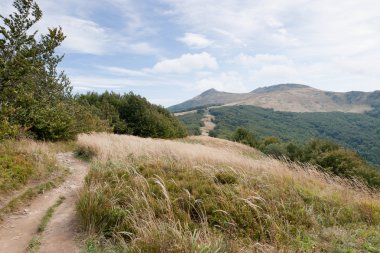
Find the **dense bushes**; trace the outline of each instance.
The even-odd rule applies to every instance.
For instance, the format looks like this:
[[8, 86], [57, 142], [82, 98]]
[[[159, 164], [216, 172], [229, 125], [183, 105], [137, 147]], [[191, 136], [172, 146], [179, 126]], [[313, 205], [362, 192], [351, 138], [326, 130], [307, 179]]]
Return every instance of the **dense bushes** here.
[[101, 118], [109, 123], [114, 133], [123, 134], [130, 134], [143, 137], [166, 138], [175, 138], [187, 136], [186, 128], [167, 110], [159, 106], [151, 104], [144, 98], [138, 95], [131, 93], [122, 95], [106, 92], [102, 94], [90, 93], [83, 95], [77, 96], [77, 101], [82, 104], [91, 106], [95, 109], [93, 111]]
[[356, 178], [373, 187], [380, 188], [380, 172], [363, 160], [356, 152], [342, 147], [332, 141], [320, 139], [313, 139], [304, 145], [290, 142], [281, 142], [277, 137], [267, 137], [259, 140], [249, 131], [239, 127], [234, 133], [231, 138], [235, 141], [254, 147], [262, 151], [264, 153], [279, 158], [285, 157], [293, 161], [317, 165], [319, 169], [332, 174], [348, 178]]

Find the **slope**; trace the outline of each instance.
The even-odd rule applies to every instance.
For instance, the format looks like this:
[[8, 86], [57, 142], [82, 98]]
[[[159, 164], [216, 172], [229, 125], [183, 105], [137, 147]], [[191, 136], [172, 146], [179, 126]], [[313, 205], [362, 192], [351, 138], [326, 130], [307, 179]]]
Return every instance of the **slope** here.
[[194, 98], [169, 108], [172, 112], [182, 111], [207, 105], [253, 105], [264, 108], [270, 108], [278, 111], [301, 112], [330, 112], [334, 111], [360, 113], [367, 112], [380, 105], [380, 91], [370, 92], [347, 92], [347, 93], [323, 91], [305, 85], [295, 84], [281, 84], [257, 89], [249, 93], [244, 93], [240, 94], [221, 92], [212, 89], [205, 92]]
[[365, 187], [323, 174], [310, 167], [291, 164], [266, 157], [255, 150], [243, 145], [223, 140], [206, 137], [194, 137], [172, 141], [103, 134], [80, 135], [78, 142], [81, 150], [94, 153], [93, 164], [78, 202], [78, 213], [85, 230], [91, 236], [87, 239], [85, 252], [149, 252], [376, 252], [380, 245], [380, 220], [378, 214], [380, 210], [380, 198], [377, 191], [370, 193]]
[[218, 136], [227, 139], [236, 128], [241, 127], [245, 128], [253, 132], [260, 137], [271, 136], [275, 136], [285, 141], [290, 141], [303, 143], [315, 137], [330, 139], [342, 145], [355, 150], [366, 160], [380, 167], [380, 160], [378, 155], [380, 152], [380, 118], [370, 116], [365, 114], [345, 113], [340, 112], [318, 113], [303, 113], [277, 112], [270, 109], [265, 109], [252, 106], [233, 106], [229, 107], [222, 107], [210, 109], [210, 113], [215, 116], [215, 122], [217, 126], [215, 131]]

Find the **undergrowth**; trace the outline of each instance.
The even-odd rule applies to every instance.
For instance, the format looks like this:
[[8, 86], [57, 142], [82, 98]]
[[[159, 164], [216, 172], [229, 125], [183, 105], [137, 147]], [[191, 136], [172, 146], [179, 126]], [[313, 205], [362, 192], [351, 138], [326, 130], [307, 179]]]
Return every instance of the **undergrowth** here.
[[33, 182], [38, 183], [50, 179], [52, 175], [60, 174], [63, 169], [57, 165], [55, 158], [55, 154], [60, 151], [65, 151], [73, 148], [74, 143], [54, 143], [37, 142], [30, 140], [22, 140], [18, 141], [6, 141], [0, 142], [0, 197], [22, 188], [26, 185]]
[[33, 140], [24, 139], [22, 140], [8, 140], [0, 142], [0, 218], [5, 214], [18, 210], [20, 206], [23, 206], [42, 193], [56, 187], [62, 183], [69, 173], [68, 169], [58, 165], [55, 155], [59, 152], [66, 152], [74, 149], [76, 144], [73, 142], [60, 142], [54, 143], [33, 141]]

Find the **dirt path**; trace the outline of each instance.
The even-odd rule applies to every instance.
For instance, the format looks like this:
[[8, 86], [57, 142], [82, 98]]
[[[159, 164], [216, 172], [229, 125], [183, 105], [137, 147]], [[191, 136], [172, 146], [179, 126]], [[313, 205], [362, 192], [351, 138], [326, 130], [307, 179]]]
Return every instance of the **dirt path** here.
[[88, 169], [86, 164], [74, 158], [71, 153], [57, 154], [57, 160], [62, 164], [70, 169], [72, 173], [60, 187], [44, 194], [38, 197], [26, 208], [21, 212], [8, 216], [0, 225], [0, 252], [18, 253], [27, 252], [28, 243], [36, 233], [39, 224], [41, 219], [46, 212], [48, 208], [54, 204], [61, 195], [66, 198], [62, 205], [57, 208], [50, 222], [42, 236], [41, 252], [63, 252], [71, 253], [76, 252], [78, 248], [75, 239], [76, 233], [75, 210], [76, 190], [81, 186]]
[[201, 129], [201, 134], [204, 136], [209, 136], [209, 132], [213, 130], [214, 130], [215, 126], [216, 126], [214, 122], [213, 124], [213, 120], [216, 118], [214, 116], [210, 114], [208, 109], [204, 111], [206, 112], [205, 113], [203, 118], [202, 121], [204, 124], [203, 128], [202, 126]]

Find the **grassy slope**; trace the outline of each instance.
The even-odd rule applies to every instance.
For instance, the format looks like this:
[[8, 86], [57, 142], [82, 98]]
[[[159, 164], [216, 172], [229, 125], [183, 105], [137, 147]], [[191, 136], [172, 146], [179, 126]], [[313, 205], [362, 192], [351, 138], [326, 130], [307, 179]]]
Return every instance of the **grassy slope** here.
[[360, 155], [368, 161], [380, 167], [380, 158], [378, 154], [380, 153], [380, 118], [370, 116], [363, 114], [341, 113], [299, 113], [277, 112], [269, 109], [265, 109], [252, 106], [237, 106], [233, 107], [222, 107], [209, 110], [216, 117], [215, 122], [217, 125], [216, 131], [219, 137], [228, 138], [237, 127], [243, 127], [248, 129], [256, 134], [260, 137], [269, 136], [276, 136], [286, 141], [305, 142], [314, 137], [328, 138], [342, 145], [346, 146], [359, 152]]
[[72, 148], [70, 143], [50, 143], [38, 142], [30, 140], [22, 140], [20, 141], [5, 141], [0, 143], [0, 208], [10, 201], [5, 207], [0, 210], [0, 213], [12, 211], [22, 204], [22, 202], [27, 201], [36, 196], [39, 192], [53, 188], [57, 184], [61, 183], [67, 173], [64, 168], [57, 165], [55, 158], [55, 154], [60, 151], [66, 150]]
[[380, 193], [369, 193], [363, 185], [349, 186], [347, 182], [327, 176], [313, 169], [285, 163], [265, 157], [250, 147], [222, 140], [203, 137], [193, 137], [177, 141], [168, 141], [102, 134], [80, 135], [78, 142], [81, 151], [95, 154], [93, 165], [80, 196], [77, 207], [81, 222], [92, 239], [86, 244], [88, 252], [101, 252], [98, 247], [108, 247], [117, 252], [277, 252], [283, 251], [292, 252], [300, 251], [311, 252], [376, 252], [380, 247]]

